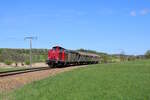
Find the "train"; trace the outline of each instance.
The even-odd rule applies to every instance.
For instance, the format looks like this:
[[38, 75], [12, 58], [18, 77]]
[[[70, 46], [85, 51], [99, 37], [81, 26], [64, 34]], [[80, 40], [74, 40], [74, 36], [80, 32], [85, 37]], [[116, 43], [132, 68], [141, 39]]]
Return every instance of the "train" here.
[[46, 60], [46, 62], [48, 65], [48, 66], [52, 68], [57, 67], [61, 67], [75, 65], [82, 65], [91, 64], [95, 64], [99, 63], [100, 59], [100, 56], [92, 53], [83, 52], [74, 50], [69, 50], [64, 48], [60, 46], [55, 46], [53, 47], [48, 52], [48, 60]]

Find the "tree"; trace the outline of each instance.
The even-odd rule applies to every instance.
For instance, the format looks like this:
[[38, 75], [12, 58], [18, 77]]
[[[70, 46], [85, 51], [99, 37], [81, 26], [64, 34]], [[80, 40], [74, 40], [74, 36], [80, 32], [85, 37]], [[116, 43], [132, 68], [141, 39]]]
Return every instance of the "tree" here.
[[145, 53], [145, 57], [148, 59], [150, 59], [150, 50], [149, 50]]
[[14, 61], [14, 62], [17, 68], [18, 64], [19, 60], [20, 60], [19, 53], [16, 51], [12, 51], [8, 54], [10, 54], [12, 61]]
[[108, 55], [104, 55], [102, 56], [101, 57], [101, 63], [108, 63], [109, 61], [109, 56]]
[[4, 49], [1, 53], [0, 57], [0, 61], [7, 63], [14, 62], [17, 67], [18, 65], [18, 63], [21, 62], [23, 66], [24, 59], [25, 59], [23, 54], [20, 52], [19, 51], [19, 50], [8, 49]]
[[20, 61], [22, 66], [24, 66], [25, 58], [26, 57], [22, 54], [19, 55]]
[[120, 61], [126, 61], [127, 59], [125, 53], [126, 52], [122, 50], [120, 54]]
[[7, 49], [5, 49], [1, 51], [0, 60], [1, 62], [5, 62], [7, 60], [8, 61], [12, 61], [10, 53], [12, 53]]
[[136, 60], [136, 56], [128, 56], [127, 59], [129, 61], [135, 61]]

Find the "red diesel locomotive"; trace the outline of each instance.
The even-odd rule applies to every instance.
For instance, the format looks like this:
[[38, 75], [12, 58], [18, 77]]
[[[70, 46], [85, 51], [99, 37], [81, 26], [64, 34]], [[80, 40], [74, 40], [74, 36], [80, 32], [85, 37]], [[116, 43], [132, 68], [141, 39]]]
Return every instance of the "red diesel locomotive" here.
[[50, 67], [59, 67], [71, 65], [75, 65], [88, 64], [95, 64], [99, 62], [100, 58], [98, 55], [89, 53], [82, 52], [70, 50], [65, 49], [59, 46], [56, 46], [54, 47], [48, 51], [48, 60], [46, 62], [49, 66]]

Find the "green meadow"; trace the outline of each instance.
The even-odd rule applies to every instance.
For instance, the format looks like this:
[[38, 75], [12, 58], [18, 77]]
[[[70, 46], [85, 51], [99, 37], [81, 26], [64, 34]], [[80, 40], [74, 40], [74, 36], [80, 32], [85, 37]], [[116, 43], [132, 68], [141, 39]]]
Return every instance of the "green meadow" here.
[[125, 63], [113, 64], [104, 64], [90, 65], [87, 67], [77, 69], [67, 72], [62, 73], [52, 77], [46, 78], [46, 79], [34, 82], [14, 91], [9, 93], [7, 96], [13, 100], [150, 100], [150, 60], [143, 60], [145, 61], [124, 62]]

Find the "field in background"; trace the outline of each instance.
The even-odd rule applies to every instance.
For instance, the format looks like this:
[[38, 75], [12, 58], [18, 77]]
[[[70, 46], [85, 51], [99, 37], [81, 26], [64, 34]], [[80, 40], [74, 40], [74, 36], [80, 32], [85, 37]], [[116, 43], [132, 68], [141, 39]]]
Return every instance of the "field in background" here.
[[63, 73], [40, 81], [34, 82], [19, 89], [9, 94], [9, 97], [14, 99], [17, 100], [66, 100], [101, 100], [99, 99], [106, 100], [123, 100], [121, 99], [128, 100], [149, 100], [150, 98], [150, 67], [150, 60], [144, 60], [146, 61], [141, 61], [129, 62], [117, 64], [107, 64], [89, 65], [89, 67], [77, 69], [72, 71]]

